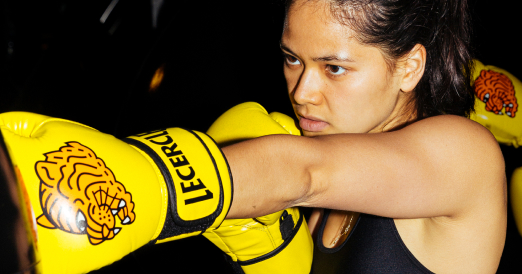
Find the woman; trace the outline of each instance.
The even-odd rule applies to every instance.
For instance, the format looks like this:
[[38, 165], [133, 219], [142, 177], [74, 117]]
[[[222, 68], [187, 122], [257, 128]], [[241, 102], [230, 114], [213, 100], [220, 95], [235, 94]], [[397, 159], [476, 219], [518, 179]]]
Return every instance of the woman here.
[[[305, 138], [292, 136], [268, 136], [223, 148], [234, 177], [234, 200], [228, 218], [244, 218], [266, 214], [292, 206], [334, 209], [322, 230], [318, 242], [321, 249], [314, 253], [314, 271], [321, 274], [331, 270], [337, 273], [416, 273], [493, 273], [497, 269], [504, 245], [506, 226], [506, 184], [503, 158], [497, 143], [486, 129], [465, 117], [473, 108], [473, 97], [470, 87], [471, 56], [469, 43], [470, 27], [466, 1], [441, 0], [433, 1], [375, 1], [298, 0], [287, 3], [287, 13], [281, 45], [285, 60], [285, 75], [291, 100]], [[310, 228], [316, 233], [323, 217], [320, 210], [310, 217]], [[338, 254], [344, 254], [339, 261], [331, 263]], [[324, 265], [336, 266], [326, 271]], [[351, 212], [362, 212], [360, 218]], [[329, 256], [322, 253], [339, 251]], [[270, 194], [278, 188], [277, 195]]]

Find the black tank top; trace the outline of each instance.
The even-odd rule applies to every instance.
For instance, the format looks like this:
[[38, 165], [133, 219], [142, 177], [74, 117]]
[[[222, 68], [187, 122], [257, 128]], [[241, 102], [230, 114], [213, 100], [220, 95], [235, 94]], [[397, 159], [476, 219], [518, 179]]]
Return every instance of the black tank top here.
[[359, 273], [423, 273], [430, 274], [434, 273], [430, 271], [417, 260], [404, 244], [397, 230], [393, 219], [364, 214], [360, 214], [359, 220], [346, 240], [342, 245], [336, 248], [328, 248], [324, 247], [322, 240], [324, 228], [330, 211], [326, 209], [319, 231], [314, 249], [313, 264], [311, 273], [318, 274]]

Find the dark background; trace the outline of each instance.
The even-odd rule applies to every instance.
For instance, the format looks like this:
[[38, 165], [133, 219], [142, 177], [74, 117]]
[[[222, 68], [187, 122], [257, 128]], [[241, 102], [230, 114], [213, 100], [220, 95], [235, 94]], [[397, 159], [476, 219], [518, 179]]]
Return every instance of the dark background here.
[[[284, 81], [279, 43], [283, 18], [283, 8], [279, 1], [166, 1], [160, 7], [158, 16], [152, 16], [153, 4], [161, 1], [118, 1], [104, 23], [99, 21], [112, 0], [90, 1], [42, 0], [4, 0], [0, 5], [1, 46], [0, 63], [0, 112], [16, 110], [34, 112], [74, 120], [120, 137], [151, 129], [168, 126], [179, 126], [205, 131], [216, 117], [232, 106], [245, 101], [258, 101], [270, 111], [278, 111], [292, 115]], [[471, 0], [475, 23], [475, 44], [478, 58], [484, 63], [498, 66], [521, 78], [522, 72], [518, 40], [521, 25], [517, 8], [509, 1], [485, 1]], [[200, 273], [216, 270], [222, 272], [231, 271], [218, 249], [200, 236], [169, 243], [144, 247], [95, 273], [154, 272], [170, 268], [174, 271]], [[516, 229], [510, 210], [506, 245], [498, 273], [519, 273], [522, 268], [522, 238]], [[522, 166], [520, 150], [502, 146], [506, 161], [508, 178], [515, 167]], [[165, 76], [158, 89], [150, 91], [149, 84], [155, 71], [162, 66]]]

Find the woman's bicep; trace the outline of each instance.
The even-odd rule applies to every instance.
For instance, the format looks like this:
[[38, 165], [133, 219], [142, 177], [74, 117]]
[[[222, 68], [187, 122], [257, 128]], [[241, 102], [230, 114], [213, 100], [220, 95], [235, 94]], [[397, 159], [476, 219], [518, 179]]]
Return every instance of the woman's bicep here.
[[[310, 170], [311, 178], [311, 190], [305, 204], [300, 205], [355, 211], [391, 217], [398, 212], [405, 213], [410, 206], [417, 203], [423, 190], [427, 184], [426, 179], [434, 168], [418, 153], [408, 144], [399, 142], [396, 133], [384, 133], [368, 135], [343, 135], [321, 137], [323, 147], [326, 157]], [[425, 185], [418, 183], [424, 181]]]

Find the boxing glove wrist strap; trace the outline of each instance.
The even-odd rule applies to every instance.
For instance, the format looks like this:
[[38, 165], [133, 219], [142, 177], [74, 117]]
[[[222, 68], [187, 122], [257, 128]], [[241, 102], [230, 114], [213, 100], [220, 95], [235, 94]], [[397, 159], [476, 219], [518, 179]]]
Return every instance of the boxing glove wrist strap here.
[[171, 128], [152, 131], [128, 137], [124, 141], [147, 154], [157, 166], [167, 186], [169, 198], [169, 210], [170, 214], [164, 224], [159, 240], [193, 232], [202, 232], [211, 227], [217, 227], [225, 217], [229, 210], [232, 199], [232, 179], [226, 159], [214, 141], [207, 135], [199, 132], [177, 128]]

